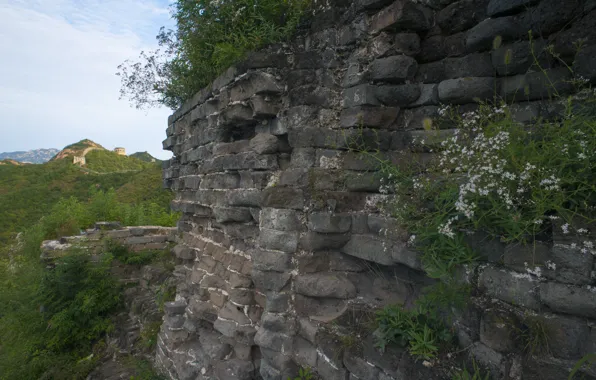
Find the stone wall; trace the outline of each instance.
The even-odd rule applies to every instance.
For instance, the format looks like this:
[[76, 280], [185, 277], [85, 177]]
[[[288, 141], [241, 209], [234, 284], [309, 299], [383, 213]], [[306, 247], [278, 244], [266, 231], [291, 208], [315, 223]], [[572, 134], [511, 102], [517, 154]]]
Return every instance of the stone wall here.
[[[596, 2], [588, 0], [423, 0], [330, 0], [318, 7], [309, 26], [302, 29], [290, 44], [273, 46], [250, 55], [243, 63], [233, 67], [196, 95], [169, 118], [164, 148], [175, 154], [164, 166], [164, 183], [177, 193], [173, 208], [184, 213], [178, 227], [182, 238], [174, 253], [185, 263], [176, 269], [180, 277], [176, 301], [167, 305], [156, 361], [171, 379], [286, 379], [302, 366], [310, 366], [323, 379], [401, 379], [446, 378], [445, 372], [414, 361], [403, 349], [392, 347], [383, 356], [374, 348], [372, 334], [364, 328], [372, 310], [391, 303], [411, 306], [424, 286], [434, 283], [423, 273], [418, 255], [407, 247], [407, 235], [393, 219], [383, 216], [377, 205], [391, 197], [381, 193], [378, 166], [346, 150], [348, 140], [356, 139], [364, 146], [381, 150], [383, 156], [398, 166], [413, 162], [423, 166], [433, 153], [416, 149], [411, 140], [425, 137], [423, 119], [437, 117], [440, 104], [455, 104], [461, 111], [474, 110], [477, 101], [499, 97], [518, 104], [513, 106], [514, 117], [521, 122], [552, 115], [557, 108], [546, 100], [553, 87], [561, 94], [571, 91], [569, 70], [541, 50], [548, 45], [583, 78], [595, 80]], [[554, 235], [533, 249], [477, 239], [476, 246], [484, 261], [463, 276], [475, 289], [467, 310], [457, 313], [454, 325], [462, 351], [490, 369], [495, 379], [564, 379], [577, 359], [596, 350], [596, 292], [593, 257], [575, 250], [566, 236]], [[526, 355], [516, 336], [531, 329], [526, 316], [532, 316], [548, 334], [549, 350], [539, 355]], [[543, 73], [532, 71], [528, 40], [531, 29], [537, 56], [552, 82], [548, 83]], [[586, 39], [574, 63], [573, 40]], [[358, 341], [357, 346], [345, 344], [346, 336]], [[585, 378], [596, 378], [592, 371]]]
[[124, 246], [133, 252], [149, 250], [164, 250], [169, 248], [170, 244], [176, 243], [178, 233], [177, 228], [153, 226], [145, 226], [123, 227], [118, 222], [97, 222], [93, 228], [89, 229], [83, 234], [74, 236], [64, 237], [58, 240], [52, 240], [44, 241], [41, 246], [41, 259], [46, 260], [61, 256], [73, 248], [89, 250], [95, 253], [102, 252], [105, 246], [106, 238]]

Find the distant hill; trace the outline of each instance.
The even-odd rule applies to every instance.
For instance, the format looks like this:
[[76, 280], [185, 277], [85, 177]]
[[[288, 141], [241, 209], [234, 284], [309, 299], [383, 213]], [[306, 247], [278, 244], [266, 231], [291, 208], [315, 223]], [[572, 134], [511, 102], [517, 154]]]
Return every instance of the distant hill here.
[[129, 157], [133, 157], [139, 160], [147, 162], [161, 162], [161, 160], [159, 160], [154, 157], [147, 152], [146, 151], [144, 152], [137, 152], [130, 155]]
[[12, 152], [0, 153], [0, 161], [7, 160], [11, 160], [24, 163], [40, 164], [48, 161], [58, 153], [58, 149], [52, 149], [39, 149], [27, 151], [20, 151]]
[[50, 161], [62, 159], [67, 157], [84, 156], [91, 150], [106, 150], [104, 147], [88, 139], [84, 139], [76, 143], [68, 145], [54, 155]]

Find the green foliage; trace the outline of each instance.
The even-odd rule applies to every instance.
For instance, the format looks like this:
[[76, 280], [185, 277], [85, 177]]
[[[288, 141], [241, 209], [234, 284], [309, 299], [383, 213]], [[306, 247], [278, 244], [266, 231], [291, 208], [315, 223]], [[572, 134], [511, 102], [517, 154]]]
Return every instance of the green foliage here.
[[451, 341], [452, 335], [444, 325], [442, 321], [436, 313], [436, 308], [428, 308], [426, 303], [420, 303], [412, 310], [407, 310], [399, 305], [389, 305], [377, 312], [377, 318], [378, 328], [376, 332], [377, 344], [383, 351], [387, 345], [396, 344], [407, 347], [409, 351], [413, 356], [425, 359], [433, 359], [437, 354], [441, 345], [445, 344]]
[[158, 335], [161, 327], [162, 323], [161, 321], [157, 321], [146, 324], [141, 332], [141, 336], [140, 343], [143, 348], [148, 349], [153, 349], [157, 344]]
[[473, 371], [471, 374], [464, 365], [463, 369], [453, 374], [452, 380], [489, 380], [491, 374], [487, 373], [483, 376], [482, 371], [477, 364], [476, 361], [473, 361]]
[[166, 31], [163, 27], [157, 37], [162, 50], [140, 54], [141, 62], [134, 63], [127, 61], [118, 67], [122, 82], [121, 97], [128, 97], [139, 108], [161, 104], [175, 109], [212, 81], [220, 73], [243, 58], [249, 52], [269, 44], [285, 40], [294, 32], [306, 10], [310, 4], [310, 0], [240, 0], [228, 1], [199, 0], [195, 1], [177, 0], [172, 4], [172, 15], [176, 22], [176, 29]]
[[12, 380], [47, 379], [84, 379], [96, 364], [96, 355], [90, 356], [104, 332], [112, 329], [107, 315], [120, 305], [120, 286], [109, 276], [108, 261], [93, 263], [86, 257], [75, 253], [57, 261], [55, 269], [48, 271], [39, 260], [41, 242], [45, 232], [41, 222], [22, 234], [18, 244], [11, 247], [10, 256], [6, 254], [0, 255], [0, 339], [2, 346], [0, 353], [0, 379]]
[[122, 263], [128, 265], [134, 265], [139, 266], [146, 265], [161, 259], [163, 261], [168, 258], [169, 252], [168, 250], [146, 250], [138, 252], [132, 252], [125, 246], [111, 239], [106, 239], [104, 242], [104, 252], [112, 255], [116, 259]]
[[89, 350], [93, 342], [113, 328], [108, 315], [119, 306], [121, 301], [121, 290], [119, 284], [110, 274], [110, 261], [105, 259], [98, 263], [90, 263], [90, 256], [81, 254], [73, 254], [57, 260], [54, 269], [45, 272], [38, 291], [38, 298], [43, 310], [48, 326], [46, 333], [46, 347], [51, 350], [59, 351], [82, 349]]
[[160, 163], [162, 161], [157, 159], [147, 152], [143, 152], [137, 152], [129, 155], [129, 156], [138, 160], [151, 163], [152, 162], [156, 163]]
[[41, 240], [79, 233], [80, 229], [88, 227], [98, 219], [108, 219], [155, 225], [172, 225], [179, 216], [169, 212], [166, 207], [151, 202], [151, 192], [146, 193], [148, 197], [136, 211], [134, 204], [123, 203], [122, 199], [135, 199], [135, 191], [131, 187], [125, 194], [113, 190], [105, 191], [93, 187], [92, 192], [86, 188], [81, 200], [74, 196], [56, 201], [39, 221], [23, 231], [12, 245], [0, 245], [0, 370], [0, 380], [56, 379], [85, 379], [89, 372], [96, 366], [99, 355], [89, 355], [105, 333], [112, 328], [108, 315], [120, 305], [121, 287], [110, 275], [109, 266], [111, 258], [116, 257], [127, 263], [140, 265], [149, 261], [160, 260], [163, 254], [158, 252], [145, 252], [126, 255], [124, 251], [114, 246], [99, 262], [91, 262], [89, 257], [75, 252], [57, 261], [54, 270], [46, 270], [39, 259]]
[[520, 329], [518, 336], [524, 351], [527, 355], [546, 354], [550, 354], [549, 341], [549, 327], [540, 319], [533, 316], [526, 316]]
[[313, 375], [311, 372], [310, 368], [300, 368], [299, 371], [298, 376], [293, 379], [289, 377], [288, 380], [311, 380], [313, 379]]
[[[82, 204], [90, 200], [96, 203], [89, 212], [88, 218], [84, 220], [67, 215], [57, 216], [53, 229], [48, 235], [68, 235], [97, 220], [106, 218], [115, 213], [114, 219], [129, 225], [149, 224], [166, 225], [174, 225], [178, 215], [168, 212], [169, 204], [173, 197], [171, 192], [162, 189], [161, 168], [154, 163], [139, 172], [119, 173], [115, 172], [100, 174], [85, 171], [71, 163], [68, 159], [51, 161], [45, 164], [17, 166], [0, 164], [0, 245], [7, 244], [16, 233], [23, 231], [36, 223], [42, 216], [50, 214], [53, 207], [63, 199], [72, 198]], [[63, 209], [80, 216], [80, 210], [75, 210], [74, 201], [69, 200], [71, 206], [62, 205]], [[69, 226], [64, 223], [64, 232], [57, 231], [61, 220], [70, 220], [73, 224]], [[98, 190], [104, 191], [104, 199], [98, 194]], [[75, 219], [82, 222], [76, 226]], [[116, 209], [110, 208], [118, 204]]]
[[65, 147], [64, 148], [63, 150], [82, 151], [89, 147], [93, 146], [97, 146], [103, 149], [101, 146], [88, 139], [84, 139], [76, 143], [71, 144]]
[[170, 302], [175, 300], [176, 291], [176, 287], [164, 284], [158, 289], [156, 296], [156, 302], [160, 311], [164, 312], [164, 305], [166, 302]]
[[92, 150], [86, 154], [85, 159], [86, 159], [86, 163], [85, 167], [90, 170], [100, 173], [104, 173], [124, 171], [137, 171], [147, 169], [153, 166], [157, 166], [160, 167], [159, 163], [145, 162], [134, 157], [118, 155], [114, 152], [106, 150]]

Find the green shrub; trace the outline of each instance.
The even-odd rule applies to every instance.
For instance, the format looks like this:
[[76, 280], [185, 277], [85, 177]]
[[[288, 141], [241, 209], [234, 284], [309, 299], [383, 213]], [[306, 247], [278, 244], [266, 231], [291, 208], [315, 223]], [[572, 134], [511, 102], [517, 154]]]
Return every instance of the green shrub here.
[[389, 305], [377, 312], [377, 318], [378, 328], [376, 332], [377, 346], [383, 351], [387, 345], [396, 344], [407, 347], [411, 355], [425, 359], [431, 359], [435, 357], [439, 351], [440, 346], [451, 341], [452, 335], [444, 325], [442, 321], [435, 313], [434, 307], [430, 309], [420, 304], [412, 310], [407, 310], [399, 305]]
[[109, 316], [121, 304], [121, 290], [117, 280], [110, 275], [110, 261], [104, 260], [98, 263], [91, 263], [88, 255], [74, 254], [57, 260], [54, 269], [47, 271], [41, 281], [38, 293], [38, 299], [44, 309], [43, 313], [48, 323], [46, 334], [47, 348], [58, 351], [80, 349], [90, 350], [91, 344], [113, 328]]
[[175, 109], [212, 81], [220, 73], [243, 58], [247, 52], [257, 49], [265, 45], [281, 41], [287, 38], [293, 33], [311, 0], [242, 0], [226, 1], [198, 0], [194, 1], [176, 0], [172, 6], [172, 15], [176, 22], [176, 29], [166, 31], [163, 27], [157, 38], [163, 50], [147, 53], [141, 53], [141, 62], [134, 63], [127, 61], [118, 67], [122, 82], [121, 97], [127, 97], [139, 108], [161, 104]]

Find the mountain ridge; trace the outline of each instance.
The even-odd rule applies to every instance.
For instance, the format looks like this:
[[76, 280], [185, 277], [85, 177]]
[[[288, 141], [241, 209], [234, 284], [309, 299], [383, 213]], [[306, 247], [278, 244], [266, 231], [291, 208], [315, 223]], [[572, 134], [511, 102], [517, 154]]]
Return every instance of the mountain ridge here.
[[23, 151], [3, 152], [0, 153], [0, 161], [6, 160], [10, 160], [23, 163], [39, 164], [47, 162], [53, 158], [59, 151], [59, 149], [51, 148], [43, 148], [39, 149], [35, 149], [27, 151]]

